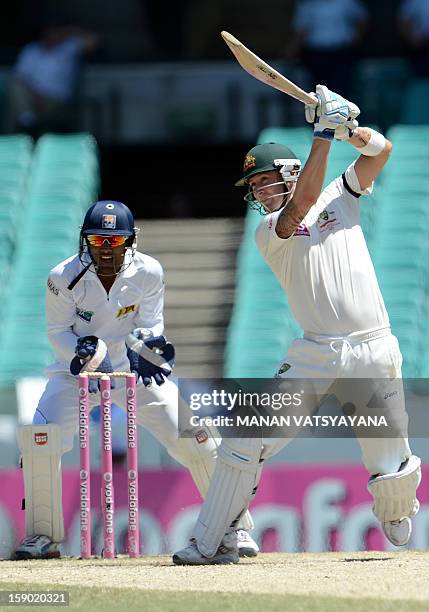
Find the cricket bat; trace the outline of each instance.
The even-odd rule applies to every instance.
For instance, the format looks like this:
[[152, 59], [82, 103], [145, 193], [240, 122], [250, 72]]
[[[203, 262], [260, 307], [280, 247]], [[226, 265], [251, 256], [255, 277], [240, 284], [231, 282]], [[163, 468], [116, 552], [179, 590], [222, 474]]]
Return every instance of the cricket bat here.
[[221, 35], [228, 46], [241, 66], [245, 70], [254, 77], [264, 83], [296, 99], [305, 104], [317, 103], [318, 101], [316, 97], [305, 91], [281, 74], [251, 51], [236, 38], [226, 31], [222, 31]]

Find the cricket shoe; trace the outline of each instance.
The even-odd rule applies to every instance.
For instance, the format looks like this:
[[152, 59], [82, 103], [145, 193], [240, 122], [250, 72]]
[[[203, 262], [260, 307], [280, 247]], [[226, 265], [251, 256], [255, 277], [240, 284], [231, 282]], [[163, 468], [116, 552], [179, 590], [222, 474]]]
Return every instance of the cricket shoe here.
[[405, 546], [409, 541], [411, 536], [412, 530], [412, 524], [410, 518], [406, 517], [401, 519], [393, 521], [385, 522], [382, 525], [383, 531], [387, 538], [393, 545], [398, 546]]
[[236, 530], [238, 551], [240, 557], [254, 557], [258, 555], [259, 549], [258, 545], [253, 539], [248, 532], [243, 529]]
[[52, 542], [48, 536], [44, 535], [32, 535], [30, 536], [26, 536], [23, 541], [15, 551], [11, 559], [14, 560], [42, 559], [59, 558], [60, 556], [59, 544]]
[[179, 565], [200, 565], [223, 564], [234, 564], [239, 562], [239, 556], [235, 531], [233, 534], [229, 534], [224, 537], [214, 556], [209, 558], [203, 555], [198, 549], [195, 538], [191, 538], [188, 546], [174, 554], [172, 558], [174, 564]]

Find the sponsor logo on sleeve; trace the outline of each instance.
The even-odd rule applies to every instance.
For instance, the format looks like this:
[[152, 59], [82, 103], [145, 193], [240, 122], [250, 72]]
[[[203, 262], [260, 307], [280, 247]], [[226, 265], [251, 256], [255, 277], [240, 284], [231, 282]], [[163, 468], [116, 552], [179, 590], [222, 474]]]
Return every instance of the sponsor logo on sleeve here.
[[58, 296], [59, 292], [59, 290], [51, 280], [52, 279], [48, 279], [47, 284], [48, 289], [55, 295]]
[[306, 224], [302, 222], [302, 223], [299, 224], [293, 235], [294, 236], [310, 236], [310, 233], [308, 228]]
[[79, 318], [87, 323], [90, 323], [93, 315], [94, 315], [94, 311], [88, 311], [81, 309], [77, 307], [76, 310], [76, 314]]
[[126, 306], [119, 309], [116, 315], [116, 318], [122, 318], [129, 314], [130, 313], [134, 312], [138, 309], [136, 304], [131, 304], [133, 305]]

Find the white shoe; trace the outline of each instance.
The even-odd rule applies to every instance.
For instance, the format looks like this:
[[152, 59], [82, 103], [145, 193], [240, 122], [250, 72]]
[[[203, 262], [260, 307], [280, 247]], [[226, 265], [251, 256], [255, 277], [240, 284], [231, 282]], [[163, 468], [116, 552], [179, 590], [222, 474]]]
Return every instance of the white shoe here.
[[175, 553], [172, 558], [174, 564], [179, 565], [198, 565], [221, 564], [231, 564], [239, 562], [239, 557], [236, 540], [234, 531], [234, 538], [231, 538], [230, 535], [224, 537], [218, 549], [213, 557], [207, 557], [201, 554], [197, 546], [195, 538], [191, 538], [189, 545], [183, 549]]
[[243, 529], [236, 530], [238, 551], [240, 557], [256, 557], [259, 551], [259, 548], [257, 544], [253, 539], [248, 532]]
[[393, 521], [383, 523], [382, 526], [384, 533], [389, 541], [396, 546], [402, 546], [406, 545], [409, 541], [411, 536], [412, 530], [412, 524], [410, 518], [406, 517], [401, 519]]
[[60, 556], [59, 544], [52, 542], [48, 536], [44, 535], [33, 535], [29, 536], [26, 536], [23, 541], [16, 550], [11, 559], [14, 560], [43, 559], [55, 558], [59, 558]]

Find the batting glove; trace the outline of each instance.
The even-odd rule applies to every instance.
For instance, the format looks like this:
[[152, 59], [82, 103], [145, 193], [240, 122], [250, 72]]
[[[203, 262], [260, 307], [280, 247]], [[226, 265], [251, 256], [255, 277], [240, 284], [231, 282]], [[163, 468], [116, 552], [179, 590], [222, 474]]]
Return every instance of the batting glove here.
[[165, 383], [165, 378], [169, 376], [174, 366], [175, 352], [174, 346], [166, 340], [164, 336], [154, 337], [146, 340], [142, 339], [141, 334], [137, 331], [128, 335], [126, 342], [127, 350], [127, 355], [130, 362], [130, 370], [136, 374], [137, 380], [141, 378], [145, 386], [151, 386], [153, 378], [158, 386]]
[[329, 90], [326, 86], [317, 85], [315, 95], [318, 99], [318, 103], [310, 104], [305, 106], [305, 114], [306, 120], [314, 125], [314, 137], [330, 140], [346, 140], [352, 135], [353, 131], [359, 125], [355, 118], [360, 114], [360, 110], [354, 103], [350, 102], [338, 94]]
[[[78, 338], [75, 350], [76, 355], [72, 360], [70, 364], [70, 370], [73, 375], [77, 375], [82, 372], [102, 372], [109, 373], [113, 371], [106, 344], [95, 336], [86, 336]], [[89, 377], [89, 393], [95, 393], [100, 390], [100, 379], [94, 379]], [[111, 380], [111, 388], [115, 389], [115, 381], [113, 377]]]

